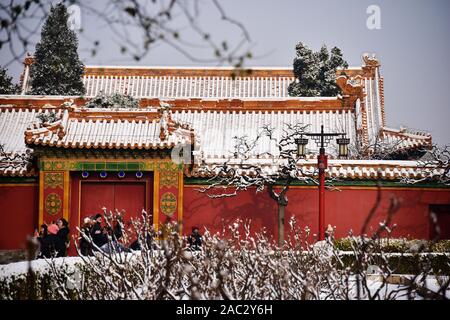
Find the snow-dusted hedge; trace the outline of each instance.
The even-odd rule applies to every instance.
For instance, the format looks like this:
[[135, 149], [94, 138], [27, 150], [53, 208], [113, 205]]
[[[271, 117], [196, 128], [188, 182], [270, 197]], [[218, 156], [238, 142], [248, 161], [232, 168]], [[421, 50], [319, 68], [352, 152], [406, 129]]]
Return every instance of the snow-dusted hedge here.
[[[5, 265], [0, 265], [0, 299], [58, 299], [60, 298], [53, 276], [52, 268], [56, 267], [62, 272], [69, 276], [74, 274], [75, 270], [77, 270], [81, 267], [82, 263], [81, 259], [77, 257], [72, 257], [68, 258], [59, 258], [51, 260], [40, 259], [29, 262], [28, 261], [12, 263]], [[30, 265], [32, 272], [30, 272]]]
[[[450, 275], [450, 253], [422, 253], [418, 254], [408, 253], [385, 253], [382, 258], [381, 254], [373, 254], [373, 262], [375, 266], [384, 264], [383, 259], [386, 259], [392, 273], [395, 274], [419, 274], [424, 264], [429, 264], [430, 268], [429, 273], [439, 275]], [[350, 251], [351, 252], [341, 252], [339, 255], [344, 267], [354, 268], [356, 259], [354, 252]]]
[[[448, 255], [426, 253], [420, 250], [414, 254], [400, 255], [384, 252], [378, 240], [369, 238], [353, 238], [351, 252], [344, 252], [336, 248], [332, 243], [322, 242], [311, 245], [307, 235], [291, 221], [291, 231], [284, 247], [279, 248], [263, 233], [251, 233], [249, 225], [237, 221], [221, 234], [211, 234], [206, 231], [201, 251], [191, 251], [184, 238], [180, 237], [175, 224], [164, 227], [159, 240], [148, 243], [144, 241], [142, 250], [129, 253], [111, 253], [99, 252], [93, 257], [80, 257], [36, 262], [35, 273], [26, 273], [26, 263], [0, 267], [0, 299], [38, 298], [43, 299], [261, 299], [267, 300], [282, 299], [437, 299], [450, 296], [449, 287], [450, 279], [449, 275], [430, 280], [431, 275], [440, 274], [438, 270], [434, 270], [433, 259], [444, 259], [442, 263], [449, 265]], [[392, 285], [388, 280], [398, 269], [391, 258], [400, 259], [416, 266], [415, 272], [405, 279], [403, 285]], [[143, 240], [142, 233], [149, 225], [136, 223], [134, 232]], [[370, 277], [375, 271], [378, 275], [376, 281]], [[408, 257], [421, 258], [408, 261]]]
[[[420, 247], [423, 247], [422, 251], [424, 250], [432, 252], [445, 252], [450, 253], [450, 240], [440, 240], [436, 242], [426, 240], [399, 238], [383, 238], [378, 241], [384, 252], [407, 253], [412, 253], [417, 252]], [[352, 251], [352, 245], [353, 237], [345, 237], [347, 238], [336, 239], [334, 242], [335, 246], [340, 250], [345, 251]]]

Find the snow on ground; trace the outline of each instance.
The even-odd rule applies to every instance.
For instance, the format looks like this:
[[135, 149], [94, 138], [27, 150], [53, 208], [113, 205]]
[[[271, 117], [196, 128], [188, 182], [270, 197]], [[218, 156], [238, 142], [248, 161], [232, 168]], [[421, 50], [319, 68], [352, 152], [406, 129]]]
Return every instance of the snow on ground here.
[[[376, 294], [379, 289], [379, 299], [408, 300], [408, 286], [403, 284], [387, 283], [383, 285], [382, 280], [376, 279], [377, 275], [373, 275], [374, 278], [367, 279], [367, 286], [372, 296]], [[439, 292], [440, 286], [435, 276], [427, 276], [424, 283], [416, 279], [415, 283], [418, 284], [429, 292]], [[355, 298], [357, 295], [357, 282], [355, 277], [350, 277], [349, 284], [350, 291], [349, 296]], [[411, 293], [411, 299], [418, 300], [424, 300], [423, 296], [413, 290]], [[365, 285], [361, 285], [361, 291], [360, 296], [362, 300], [368, 299], [367, 293], [362, 289]], [[415, 277], [412, 275], [391, 275], [393, 276], [411, 280]], [[450, 287], [446, 291], [445, 296], [450, 300]], [[325, 293], [321, 294], [322, 299], [327, 294]]]
[[[0, 265], [0, 279], [15, 276], [19, 276], [28, 274], [29, 262], [27, 261], [23, 261], [21, 262], [17, 262], [4, 265]], [[45, 273], [49, 271], [50, 267], [50, 260], [44, 259], [39, 259], [31, 261], [31, 266], [33, 271], [41, 273]], [[66, 257], [64, 258], [57, 258], [53, 259], [56, 266], [66, 265], [69, 268], [73, 267], [77, 263], [82, 263], [82, 259], [79, 257]]]

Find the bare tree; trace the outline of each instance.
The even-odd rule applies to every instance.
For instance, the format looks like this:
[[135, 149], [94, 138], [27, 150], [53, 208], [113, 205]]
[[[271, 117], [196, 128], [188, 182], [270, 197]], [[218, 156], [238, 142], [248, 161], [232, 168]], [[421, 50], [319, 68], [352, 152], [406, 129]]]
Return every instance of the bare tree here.
[[[122, 54], [126, 54], [138, 61], [145, 57], [148, 52], [160, 44], [165, 43], [192, 61], [216, 63], [222, 64], [226, 63], [239, 68], [243, 66], [245, 60], [253, 57], [250, 48], [250, 35], [243, 24], [228, 15], [219, 0], [211, 0], [207, 3], [214, 9], [218, 20], [229, 24], [231, 29], [240, 34], [239, 40], [235, 43], [230, 43], [221, 36], [217, 37], [209, 32], [207, 27], [202, 26], [201, 8], [206, 5], [198, 0], [154, 0], [150, 1], [130, 0], [94, 1], [73, 0], [69, 1], [61, 0], [68, 5], [77, 5], [84, 14], [91, 16], [100, 24], [106, 25], [117, 43]], [[3, 1], [0, 5], [0, 49], [9, 51], [12, 58], [6, 65], [16, 61], [20, 61], [30, 49], [34, 47], [38, 30], [47, 17], [51, 6], [56, 1], [48, 0]], [[89, 43], [91, 55], [96, 55], [101, 45], [101, 39], [92, 37], [89, 30], [80, 29], [80, 34]], [[196, 54], [191, 53], [193, 49], [203, 49], [209, 51], [209, 58], [201, 58]], [[139, 34], [139, 40], [133, 39], [135, 34]], [[193, 40], [188, 40], [187, 33]]]
[[23, 153], [14, 153], [5, 151], [3, 144], [0, 144], [0, 170], [5, 170], [9, 168], [12, 169], [21, 168], [25, 168], [31, 165], [31, 162], [33, 158], [32, 154], [30, 149]]
[[417, 167], [416, 174], [417, 178], [406, 178], [402, 179], [401, 183], [414, 184], [427, 181], [434, 181], [441, 184], [446, 185], [450, 185], [450, 146], [446, 145], [441, 147], [436, 145], [434, 145], [431, 150], [424, 150], [425, 154], [422, 158], [417, 161]]
[[[285, 242], [284, 230], [285, 220], [285, 209], [288, 204], [287, 192], [294, 181], [301, 181], [308, 184], [319, 184], [315, 178], [316, 170], [304, 170], [299, 164], [301, 158], [297, 156], [295, 140], [301, 137], [310, 125], [296, 124], [285, 124], [280, 137], [275, 134], [275, 129], [267, 125], [262, 127], [254, 139], [247, 137], [234, 137], [235, 141], [234, 157], [225, 160], [222, 164], [210, 166], [205, 163], [198, 169], [210, 176], [208, 186], [201, 188], [199, 192], [204, 193], [211, 198], [219, 198], [235, 196], [240, 191], [256, 188], [256, 192], [267, 190], [270, 197], [278, 204], [278, 246], [283, 246]], [[272, 154], [268, 151], [261, 153], [256, 153], [257, 145], [264, 139], [269, 140], [277, 150], [277, 154]], [[262, 158], [270, 159], [275, 170], [264, 168], [258, 162]], [[281, 190], [277, 191], [277, 186], [280, 186]]]

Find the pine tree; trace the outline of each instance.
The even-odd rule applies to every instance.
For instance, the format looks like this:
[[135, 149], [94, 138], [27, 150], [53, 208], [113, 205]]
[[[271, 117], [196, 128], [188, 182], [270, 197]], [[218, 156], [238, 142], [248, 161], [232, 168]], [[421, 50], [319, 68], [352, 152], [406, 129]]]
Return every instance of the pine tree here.
[[296, 57], [293, 64], [294, 70], [294, 74], [296, 78], [294, 82], [290, 84], [288, 89], [289, 95], [294, 96], [317, 96], [319, 92], [317, 90], [316, 84], [318, 69], [318, 65], [316, 59], [316, 57], [311, 49], [310, 50], [307, 46], [300, 42], [296, 47]]
[[0, 94], [17, 94], [19, 90], [19, 86], [17, 84], [13, 84], [12, 79], [12, 77], [8, 76], [7, 71], [7, 69], [1, 66], [0, 67]]
[[342, 52], [338, 47], [332, 48], [330, 56], [328, 60], [323, 62], [325, 66], [324, 86], [321, 92], [321, 96], [335, 96], [341, 93], [341, 89], [339, 87], [336, 83], [336, 73], [338, 68], [342, 68], [344, 69], [348, 68], [348, 64], [343, 58]]
[[52, 8], [49, 15], [43, 26], [41, 34], [41, 41], [36, 45], [35, 60], [30, 69], [31, 79], [31, 94], [56, 95], [81, 95], [85, 93], [85, 89], [82, 80], [82, 76], [84, 69], [84, 65], [80, 60], [77, 53], [78, 41], [77, 37], [74, 31], [70, 30], [68, 26], [68, 15], [66, 7], [61, 3]]
[[315, 53], [316, 59], [316, 63], [318, 64], [318, 68], [317, 81], [315, 81], [315, 85], [317, 90], [321, 96], [326, 96], [329, 90], [330, 81], [332, 81], [332, 76], [330, 73], [330, 66], [327, 62], [329, 61], [330, 55], [326, 46], [327, 45], [323, 45], [319, 52]]
[[335, 46], [330, 53], [324, 44], [319, 52], [314, 52], [301, 42], [296, 47], [296, 55], [293, 66], [295, 79], [289, 86], [288, 91], [290, 96], [303, 96], [307, 97], [316, 96], [337, 96], [341, 91], [336, 82], [336, 72], [337, 68], [347, 68], [348, 64], [343, 58], [341, 50]]

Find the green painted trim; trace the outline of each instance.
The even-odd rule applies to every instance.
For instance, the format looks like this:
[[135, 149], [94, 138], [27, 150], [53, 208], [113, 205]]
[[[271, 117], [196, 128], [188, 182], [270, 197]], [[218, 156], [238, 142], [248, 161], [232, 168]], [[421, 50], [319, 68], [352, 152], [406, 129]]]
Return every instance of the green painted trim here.
[[170, 161], [156, 161], [152, 159], [132, 161], [125, 161], [121, 159], [116, 161], [90, 161], [78, 160], [42, 159], [39, 163], [39, 169], [42, 171], [89, 171], [97, 172], [102, 171], [111, 171], [115, 172], [124, 171], [153, 171], [157, 170], [180, 171], [184, 168], [183, 164], [176, 164]]
[[[404, 188], [409, 188], [414, 189], [418, 188], [443, 189], [449, 189], [450, 192], [450, 187], [436, 182], [429, 182], [425, 183], [409, 184], [401, 183], [397, 181], [388, 181], [366, 180], [344, 180], [340, 181], [335, 181], [331, 184], [336, 187], [340, 186], [371, 187], [377, 187], [378, 183], [381, 183], [381, 187]], [[191, 178], [185, 177], [184, 182], [185, 185], [206, 185], [210, 184], [209, 179], [199, 178]], [[291, 183], [291, 186], [316, 186], [312, 183], [308, 184], [300, 181], [295, 181]], [[283, 186], [282, 180], [275, 185]]]
[[75, 164], [75, 170], [78, 171], [144, 171], [146, 168], [145, 164], [141, 162], [115, 162], [117, 163], [111, 162], [80, 162]]

